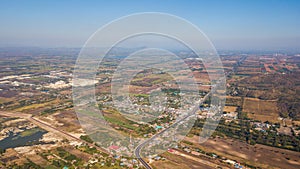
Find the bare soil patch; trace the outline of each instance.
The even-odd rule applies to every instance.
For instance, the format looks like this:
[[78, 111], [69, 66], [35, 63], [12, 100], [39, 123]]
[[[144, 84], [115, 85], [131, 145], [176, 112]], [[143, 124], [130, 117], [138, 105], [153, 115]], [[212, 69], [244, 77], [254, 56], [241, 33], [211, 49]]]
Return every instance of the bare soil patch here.
[[244, 162], [251, 165], [264, 168], [281, 168], [298, 169], [300, 166], [300, 153], [298, 152], [277, 148], [258, 144], [256, 145], [250, 145], [244, 142], [238, 140], [230, 139], [219, 138], [211, 139], [207, 140], [204, 144], [198, 144], [199, 137], [195, 136], [191, 138], [184, 138], [188, 141], [192, 142], [196, 146], [208, 152], [212, 152], [227, 158], [240, 162]]
[[254, 98], [245, 98], [243, 107], [243, 111], [247, 113], [248, 117], [253, 119], [262, 121], [279, 122], [279, 118], [278, 120], [279, 115], [276, 101], [267, 101]]

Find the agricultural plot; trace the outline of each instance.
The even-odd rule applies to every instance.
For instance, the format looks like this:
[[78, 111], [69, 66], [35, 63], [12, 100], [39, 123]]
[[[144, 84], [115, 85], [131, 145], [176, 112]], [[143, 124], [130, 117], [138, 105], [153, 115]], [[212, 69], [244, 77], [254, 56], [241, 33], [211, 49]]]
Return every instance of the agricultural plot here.
[[262, 121], [279, 122], [279, 114], [277, 108], [276, 101], [266, 101], [258, 99], [252, 98], [246, 98], [244, 99], [243, 112], [247, 112], [248, 117], [253, 119]]

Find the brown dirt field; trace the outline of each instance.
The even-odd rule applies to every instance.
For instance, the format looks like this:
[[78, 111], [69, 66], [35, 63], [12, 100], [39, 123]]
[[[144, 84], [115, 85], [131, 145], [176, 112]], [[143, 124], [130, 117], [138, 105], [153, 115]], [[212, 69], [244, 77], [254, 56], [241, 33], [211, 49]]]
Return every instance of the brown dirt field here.
[[68, 147], [63, 148], [70, 153], [81, 159], [82, 159], [86, 162], [93, 156], [89, 154], [81, 151], [77, 149], [73, 149], [75, 148], [68, 146], [70, 147]]
[[172, 168], [173, 169], [177, 169], [188, 168], [188, 165], [183, 164], [179, 164], [168, 160], [166, 161], [156, 161], [152, 163], [151, 162], [151, 166], [155, 169], [168, 169]]
[[61, 92], [59, 93], [65, 95], [72, 94], [72, 91], [68, 89], [68, 90], [59, 91]]
[[69, 109], [71, 110], [65, 110], [58, 113], [55, 113], [54, 116], [55, 120], [63, 124], [63, 126], [59, 126], [62, 130], [66, 131], [73, 132], [81, 128], [79, 121], [78, 122], [76, 114], [73, 109]]
[[241, 105], [242, 101], [241, 97], [227, 96], [226, 97], [226, 105], [229, 105], [227, 106], [232, 105], [237, 106]]
[[0, 97], [0, 104], [8, 102], [14, 100], [12, 98]]
[[205, 86], [199, 85], [199, 90], [202, 91], [210, 91], [211, 86], [210, 88], [210, 86]]
[[293, 121], [294, 125], [296, 125], [300, 126], [300, 121]]
[[158, 85], [154, 85], [150, 87], [146, 87], [136, 86], [130, 85], [129, 88], [129, 92], [133, 94], [148, 94], [153, 90], [157, 89], [159, 87]]
[[235, 112], [237, 108], [236, 106], [225, 106], [223, 111], [230, 112]]
[[16, 95], [17, 97], [18, 93], [19, 92], [15, 91], [9, 90], [11, 91], [1, 91], [0, 93], [0, 97], [14, 99], [15, 97]]
[[0, 158], [0, 162], [4, 163], [5, 164], [9, 164], [9, 165], [14, 163], [20, 165], [27, 161], [25, 157], [19, 156], [17, 152], [14, 149], [10, 148], [5, 150], [7, 151], [1, 155]]
[[197, 82], [207, 83], [211, 82], [210, 81], [208, 74], [205, 72], [193, 72], [193, 74]]
[[247, 73], [260, 73], [261, 72], [261, 68], [257, 67], [259, 68], [247, 67], [239, 67], [238, 70], [238, 72], [249, 74]]
[[214, 168], [207, 165], [201, 163], [178, 155], [168, 153], [164, 153], [162, 156], [166, 158], [168, 160], [164, 161], [155, 161], [150, 165], [157, 169], [171, 169], [169, 168], [176, 169], [210, 169]]
[[33, 162], [38, 165], [43, 166], [47, 164], [47, 161], [45, 159], [38, 155], [30, 155], [25, 157], [29, 158], [32, 162]]
[[94, 87], [96, 88], [96, 93], [110, 93], [111, 91], [111, 86], [110, 88], [111, 84], [109, 83], [105, 83], [107, 84], [102, 84], [98, 86]]
[[195, 146], [200, 148], [208, 152], [212, 152], [217, 154], [239, 162], [245, 162], [254, 166], [265, 168], [277, 168], [296, 169], [300, 168], [300, 153], [292, 151], [258, 144], [253, 146], [241, 141], [237, 140], [220, 138], [210, 139], [206, 141], [206, 142], [202, 144], [198, 144], [198, 138], [199, 137], [195, 136], [191, 138], [185, 138], [185, 140], [192, 142]]
[[262, 121], [279, 122], [278, 118], [279, 116], [279, 114], [277, 108], [276, 101], [266, 101], [253, 98], [245, 98], [243, 107], [243, 111], [247, 113], [248, 117], [253, 119]]

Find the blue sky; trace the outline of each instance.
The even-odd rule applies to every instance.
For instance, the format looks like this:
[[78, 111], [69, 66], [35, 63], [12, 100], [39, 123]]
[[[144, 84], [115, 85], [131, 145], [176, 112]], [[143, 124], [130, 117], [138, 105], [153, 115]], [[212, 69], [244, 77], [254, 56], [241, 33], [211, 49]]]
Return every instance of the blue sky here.
[[77, 1], [55, 0], [47, 1], [29, 0], [23, 1], [11, 0], [3, 1], [0, 1], [0, 46], [29, 46], [52, 47], [81, 47], [85, 42], [98, 28], [111, 21], [125, 15], [140, 12], [163, 12], [173, 14], [186, 19], [198, 26], [212, 41], [215, 45], [217, 49], [258, 49], [263, 50], [296, 49], [300, 49], [300, 1], [285, 0], [248, 0], [190, 1], [159, 0], [155, 1], [145, 1], [141, 0], [137, 1], [129, 0], [117, 1], [113, 0], [109, 1]]

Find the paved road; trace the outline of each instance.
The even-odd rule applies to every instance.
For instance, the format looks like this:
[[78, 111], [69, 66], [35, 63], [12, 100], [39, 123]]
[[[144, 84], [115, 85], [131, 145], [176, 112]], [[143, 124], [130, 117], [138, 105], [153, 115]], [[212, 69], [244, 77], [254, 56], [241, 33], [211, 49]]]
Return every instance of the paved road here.
[[189, 114], [177, 121], [167, 128], [166, 128], [160, 132], [156, 134], [152, 137], [142, 143], [137, 146], [134, 152], [135, 155], [139, 161], [143, 164], [146, 169], [152, 169], [150, 165], [144, 161], [140, 155], [141, 149], [150, 142], [154, 140], [154, 139], [158, 137], [167, 131], [172, 127], [183, 121], [188, 118], [194, 115], [196, 115], [196, 113], [199, 109], [199, 105], [203, 103], [208, 97], [210, 95], [210, 91], [200, 102], [195, 104], [194, 108], [191, 110]]
[[85, 141], [70, 134], [64, 131], [52, 126], [51, 125], [44, 122], [34, 117], [30, 114], [27, 114], [19, 112], [10, 112], [0, 111], [0, 115], [10, 117], [16, 117], [25, 119], [36, 125], [45, 130], [49, 132], [51, 132], [59, 135], [69, 140], [76, 140], [82, 142], [83, 142], [88, 145], [92, 147], [94, 147], [98, 150], [107, 154], [109, 153], [105, 150], [91, 143]]
[[[16, 117], [26, 119], [36, 125], [50, 132], [52, 132], [60, 135], [68, 139], [69, 140], [77, 140], [85, 143], [89, 145], [90, 146], [95, 147], [100, 151], [109, 154], [107, 151], [101, 148], [74, 136], [64, 131], [50, 125], [32, 116], [33, 115], [17, 112], [8, 112], [0, 111], [0, 115], [11, 117]], [[177, 121], [167, 128], [166, 128], [149, 139], [145, 141], [136, 147], [135, 152], [134, 150], [135, 155], [139, 161], [143, 164], [146, 169], [152, 169], [152, 167], [146, 162], [142, 159], [140, 155], [141, 149], [151, 141], [158, 137], [167, 131], [172, 127], [183, 121], [188, 118], [196, 114], [196, 113], [199, 109], [199, 105], [207, 99], [210, 94], [209, 92], [199, 103], [195, 104], [196, 106], [191, 110], [189, 114]]]

